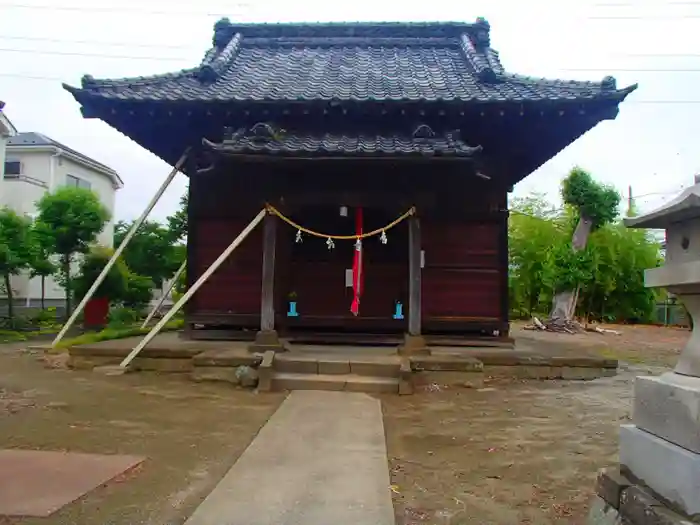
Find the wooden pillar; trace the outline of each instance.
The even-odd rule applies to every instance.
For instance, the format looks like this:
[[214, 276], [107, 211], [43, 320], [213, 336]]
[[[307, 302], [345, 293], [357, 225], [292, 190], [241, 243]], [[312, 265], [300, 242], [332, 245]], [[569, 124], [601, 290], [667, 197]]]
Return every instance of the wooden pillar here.
[[277, 218], [268, 212], [264, 220], [263, 243], [262, 273], [261, 314], [261, 331], [271, 331], [275, 329], [274, 290]]
[[421, 336], [421, 310], [422, 306], [421, 291], [421, 241], [420, 222], [419, 218], [414, 215], [409, 218], [409, 290], [408, 313], [408, 334], [412, 336]]
[[274, 288], [275, 276], [275, 263], [277, 228], [277, 217], [268, 212], [264, 218], [263, 229], [262, 279], [261, 296], [261, 313], [260, 330], [256, 335], [255, 341], [249, 348], [250, 352], [284, 351], [275, 328]]
[[408, 249], [409, 263], [409, 286], [408, 309], [408, 329], [403, 346], [399, 348], [400, 353], [405, 354], [427, 353], [428, 349], [422, 334], [422, 324], [421, 317], [422, 311], [421, 276], [422, 272], [421, 265], [421, 253], [422, 247], [421, 240], [420, 219], [414, 214], [408, 219], [409, 235]]

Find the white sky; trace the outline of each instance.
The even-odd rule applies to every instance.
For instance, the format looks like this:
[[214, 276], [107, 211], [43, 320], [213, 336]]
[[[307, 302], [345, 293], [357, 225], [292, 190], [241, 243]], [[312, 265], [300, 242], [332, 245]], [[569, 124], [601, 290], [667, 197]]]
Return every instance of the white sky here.
[[[0, 99], [7, 103], [5, 110], [19, 130], [41, 132], [117, 169], [126, 185], [118, 194], [117, 219], [131, 219], [140, 213], [170, 168], [145, 150], [99, 120], [84, 120], [74, 99], [60, 87], [62, 80], [77, 86], [82, 75], [88, 73], [97, 78], [147, 75], [196, 66], [210, 45], [214, 22], [225, 15], [235, 22], [437, 20], [473, 21], [479, 15], [491, 22], [491, 40], [508, 71], [545, 77], [599, 80], [608, 73], [616, 77], [620, 87], [639, 82], [640, 88], [623, 103], [617, 120], [602, 123], [518, 185], [515, 194], [521, 196], [531, 191], [547, 192], [556, 200], [559, 180], [577, 163], [601, 180], [614, 185], [625, 195], [630, 184], [641, 210], [648, 210], [671, 198], [700, 171], [700, 38], [700, 0], [529, 0], [473, 0], [466, 2], [435, 0], [428, 2], [357, 0], [351, 2], [255, 0], [193, 2], [157, 0], [92, 0], [0, 0]], [[153, 213], [160, 220], [174, 210], [187, 182], [181, 174]]]

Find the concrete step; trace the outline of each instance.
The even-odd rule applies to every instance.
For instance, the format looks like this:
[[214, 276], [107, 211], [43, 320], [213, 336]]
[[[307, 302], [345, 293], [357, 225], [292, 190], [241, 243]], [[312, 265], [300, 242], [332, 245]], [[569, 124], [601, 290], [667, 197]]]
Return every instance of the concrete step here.
[[396, 356], [386, 356], [364, 357], [292, 354], [276, 354], [273, 364], [274, 370], [281, 373], [333, 375], [350, 375], [389, 378], [398, 378], [400, 369], [400, 359]]
[[302, 373], [275, 372], [272, 378], [272, 389], [277, 391], [282, 390], [310, 390], [343, 391], [374, 393], [399, 393], [399, 382], [398, 378], [362, 376], [355, 374], [324, 374]]

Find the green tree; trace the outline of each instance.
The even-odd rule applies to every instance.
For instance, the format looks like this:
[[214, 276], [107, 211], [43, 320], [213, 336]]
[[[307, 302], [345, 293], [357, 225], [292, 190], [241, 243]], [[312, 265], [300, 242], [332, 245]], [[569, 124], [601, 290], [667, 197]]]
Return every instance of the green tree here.
[[613, 221], [618, 215], [620, 196], [615, 189], [595, 182], [589, 173], [576, 166], [562, 182], [561, 193], [564, 203], [576, 213], [577, 221], [570, 243], [570, 247], [558, 253], [558, 265], [559, 269], [556, 293], [553, 299], [548, 323], [554, 325], [562, 325], [570, 321], [575, 311], [581, 284], [589, 277], [590, 268], [588, 255], [584, 253], [590, 234]]
[[171, 237], [174, 242], [181, 241], [186, 238], [188, 231], [188, 193], [185, 193], [180, 199], [178, 210], [173, 215], [168, 217], [167, 219]]
[[610, 321], [648, 321], [651, 317], [657, 294], [644, 286], [644, 270], [658, 265], [660, 261], [660, 247], [646, 231], [625, 228], [621, 221], [605, 224], [591, 233], [585, 250], [572, 251], [570, 235], [578, 220], [578, 212], [570, 206], [557, 210], [540, 195], [534, 194], [524, 198], [516, 199], [512, 204], [509, 225], [509, 252], [511, 313], [515, 318], [548, 312], [556, 291], [566, 286], [579, 289], [577, 314], [592, 319]]
[[534, 194], [524, 198], [515, 199], [511, 204], [509, 223], [509, 280], [510, 302], [515, 317], [531, 316], [535, 313], [541, 313], [541, 302], [551, 300], [551, 293], [556, 277], [555, 256], [559, 246], [565, 243], [565, 234], [561, 222], [560, 211], [555, 209], [541, 194]]
[[30, 264], [30, 275], [32, 278], [41, 277], [41, 309], [45, 310], [45, 281], [47, 277], [54, 275], [57, 269], [55, 263], [51, 260], [52, 252], [52, 233], [49, 227], [45, 224], [37, 220], [32, 225], [31, 232], [33, 252]]
[[14, 318], [13, 293], [10, 280], [12, 276], [17, 274], [29, 267], [32, 257], [32, 251], [30, 231], [32, 222], [27, 218], [20, 216], [9, 208], [5, 208], [0, 211], [0, 272], [3, 277], [3, 282], [8, 304], [8, 314], [10, 325], [14, 325]]
[[44, 195], [37, 205], [39, 212], [38, 221], [46, 225], [51, 233], [50, 246], [52, 252], [60, 256], [59, 274], [66, 293], [66, 315], [70, 315], [72, 308], [71, 298], [73, 291], [71, 277], [71, 264], [76, 254], [86, 253], [110, 217], [108, 211], [101, 203], [97, 194], [87, 189], [71, 187], [63, 187], [52, 193]]
[[[131, 272], [137, 275], [149, 278], [155, 286], [160, 287], [165, 280], [173, 276], [181, 262], [180, 252], [174, 243], [169, 229], [156, 222], [146, 220], [137, 231], [123, 252], [122, 256]], [[120, 221], [115, 226], [114, 242], [115, 246], [119, 246], [133, 224]]]

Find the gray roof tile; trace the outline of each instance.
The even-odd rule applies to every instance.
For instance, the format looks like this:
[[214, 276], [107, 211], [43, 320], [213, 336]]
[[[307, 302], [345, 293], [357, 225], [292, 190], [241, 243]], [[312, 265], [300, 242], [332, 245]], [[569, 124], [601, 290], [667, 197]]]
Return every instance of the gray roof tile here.
[[215, 25], [214, 47], [208, 51], [199, 67], [162, 75], [111, 80], [97, 80], [89, 76], [83, 77], [82, 88], [66, 87], [82, 102], [95, 98], [144, 101], [362, 101], [449, 101], [476, 102], [609, 99], [620, 101], [637, 86], [618, 90], [613, 77], [607, 77], [601, 82], [587, 82], [539, 79], [507, 73], [501, 64], [498, 53], [490, 47], [489, 24], [479, 18], [475, 24], [445, 23], [266, 24], [233, 24], [225, 19]]
[[418, 126], [412, 135], [400, 134], [362, 134], [352, 135], [328, 133], [311, 134], [301, 133], [290, 133], [265, 123], [259, 123], [249, 129], [240, 128], [232, 132], [220, 144], [204, 140], [204, 145], [217, 152], [232, 155], [251, 155], [260, 154], [285, 156], [332, 157], [344, 156], [397, 157], [407, 156], [418, 157], [448, 157], [470, 159], [482, 151], [481, 146], [470, 147], [460, 137], [459, 130], [437, 135], [426, 125]]

